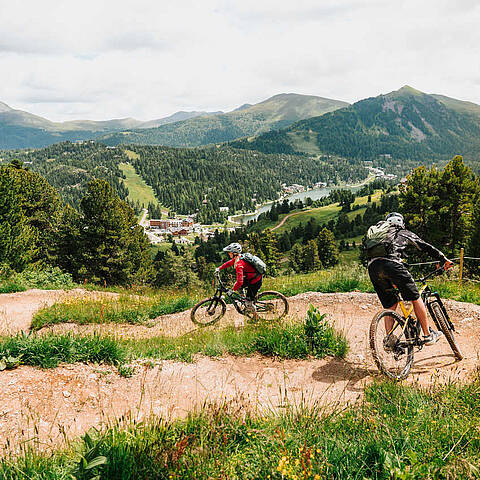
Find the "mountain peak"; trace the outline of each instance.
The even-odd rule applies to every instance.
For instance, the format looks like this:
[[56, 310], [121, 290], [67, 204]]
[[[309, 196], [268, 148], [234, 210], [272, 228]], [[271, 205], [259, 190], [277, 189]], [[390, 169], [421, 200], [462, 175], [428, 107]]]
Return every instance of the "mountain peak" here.
[[418, 90], [408, 85], [405, 85], [398, 90], [393, 92], [391, 92], [391, 94], [402, 95], [410, 95], [408, 96], [414, 95], [416, 96], [421, 95], [425, 95], [425, 93]]
[[6, 104], [2, 102], [0, 102], [0, 113], [2, 113], [7, 112], [12, 110], [13, 109]]

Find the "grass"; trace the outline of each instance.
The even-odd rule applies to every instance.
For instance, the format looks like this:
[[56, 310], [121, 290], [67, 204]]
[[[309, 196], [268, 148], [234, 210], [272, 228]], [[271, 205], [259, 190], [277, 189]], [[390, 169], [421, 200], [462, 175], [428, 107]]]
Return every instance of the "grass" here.
[[[147, 185], [143, 179], [137, 174], [133, 165], [125, 163], [120, 163], [119, 166], [120, 170], [124, 173], [127, 178], [123, 180], [129, 191], [128, 199], [133, 202], [138, 202], [146, 208], [150, 202], [157, 205], [158, 201], [151, 186]], [[134, 152], [130, 152], [130, 154], [134, 154]], [[127, 156], [129, 151], [127, 151]]]
[[0, 358], [10, 358], [17, 359], [17, 365], [21, 364], [49, 368], [57, 367], [59, 363], [93, 362], [97, 363], [120, 364], [125, 360], [125, 350], [113, 339], [96, 335], [87, 337], [78, 337], [71, 335], [56, 335], [44, 336], [28, 335], [22, 333], [15, 336], [0, 339]]
[[258, 353], [267, 356], [278, 358], [305, 358], [312, 356], [319, 358], [330, 355], [342, 358], [346, 355], [348, 347], [345, 337], [340, 333], [336, 332], [327, 322], [325, 317], [312, 307], [309, 311], [304, 323], [285, 322], [270, 324], [261, 323], [257, 325], [249, 325], [241, 329], [230, 327], [219, 329], [205, 329], [179, 337], [158, 337], [142, 339], [128, 339], [118, 340], [119, 344], [127, 351], [130, 359], [143, 357], [169, 360], [192, 361], [194, 356], [198, 354], [214, 357], [229, 354], [237, 356], [246, 356]]
[[113, 299], [108, 298], [91, 300], [73, 298], [39, 310], [32, 319], [32, 329], [36, 330], [59, 323], [75, 323], [80, 325], [96, 323], [148, 324], [148, 321], [159, 316], [187, 310], [194, 305], [196, 298], [183, 296], [164, 298], [166, 297], [145, 297], [121, 295], [120, 297]]
[[326, 293], [343, 292], [347, 292], [355, 290], [366, 292], [373, 292], [373, 288], [369, 279], [368, 274], [365, 268], [358, 264], [353, 264], [348, 268], [344, 265], [339, 265], [333, 268], [306, 274], [298, 274], [265, 279], [263, 285], [263, 290], [275, 290], [279, 291], [285, 295], [291, 296], [310, 291], [314, 291]]
[[[0, 477], [4, 479], [37, 478], [59, 479], [74, 478], [131, 479], [137, 478], [255, 480], [386, 479], [474, 479], [479, 477], [480, 449], [480, 382], [475, 380], [470, 384], [453, 384], [425, 389], [384, 382], [373, 384], [366, 388], [364, 400], [352, 406], [324, 408], [318, 405], [292, 405], [275, 412], [255, 414], [238, 400], [226, 401], [222, 404], [208, 405], [184, 419], [170, 422], [156, 416], [140, 423], [127, 420], [113, 425], [100, 433], [93, 433], [83, 438], [76, 450], [45, 454], [28, 449], [18, 458], [3, 458], [0, 462]], [[80, 464], [93, 465], [97, 458], [97, 466], [91, 468], [89, 477], [79, 477]]]
[[[316, 220], [318, 224], [326, 224], [331, 220], [335, 220], [341, 211], [341, 207], [336, 203], [321, 207], [310, 209], [304, 209], [303, 211], [295, 212], [286, 221], [282, 226], [275, 230], [275, 233], [280, 234], [292, 230], [292, 228], [296, 227], [301, 223], [306, 224], [312, 217]], [[353, 205], [361, 206], [361, 208], [346, 213], [350, 221], [358, 214], [364, 215], [368, 201], [368, 196], [356, 197]], [[379, 190], [372, 194], [372, 202], [379, 200], [382, 192]], [[285, 215], [280, 217], [280, 221], [274, 224], [278, 225]]]
[[288, 322], [283, 323], [250, 325], [242, 329], [231, 327], [220, 329], [206, 329], [181, 337], [156, 337], [144, 339], [116, 339], [108, 337], [90, 336], [20, 334], [14, 337], [0, 339], [0, 358], [18, 359], [18, 364], [34, 365], [46, 368], [55, 367], [61, 362], [73, 363], [78, 362], [89, 362], [118, 364], [139, 358], [153, 358], [167, 360], [193, 361], [194, 355], [201, 354], [214, 357], [226, 354], [241, 356], [257, 353], [278, 358], [306, 358], [310, 356], [321, 358], [327, 354], [343, 358], [347, 352], [348, 346], [344, 336], [333, 329], [327, 322], [325, 317], [312, 307], [303, 324]]
[[[208, 289], [197, 289], [193, 294], [185, 291], [169, 290], [158, 291], [140, 288], [128, 291], [121, 288], [102, 288], [93, 286], [87, 287], [95, 290], [120, 292], [120, 298], [113, 300], [68, 300], [43, 309], [37, 312], [32, 321], [32, 328], [37, 330], [43, 327], [60, 323], [74, 323], [81, 324], [104, 323], [149, 324], [150, 320], [162, 315], [188, 310], [199, 300], [209, 295]], [[292, 296], [310, 291], [328, 293], [357, 291], [375, 293], [365, 267], [350, 261], [358, 254], [353, 250], [342, 252], [340, 264], [330, 269], [306, 274], [285, 275], [265, 278], [262, 289], [279, 291], [287, 296]], [[480, 305], [480, 284], [464, 282], [461, 286], [456, 280], [437, 278], [431, 284], [433, 289], [437, 289], [442, 297]], [[137, 293], [138, 297], [132, 296]]]

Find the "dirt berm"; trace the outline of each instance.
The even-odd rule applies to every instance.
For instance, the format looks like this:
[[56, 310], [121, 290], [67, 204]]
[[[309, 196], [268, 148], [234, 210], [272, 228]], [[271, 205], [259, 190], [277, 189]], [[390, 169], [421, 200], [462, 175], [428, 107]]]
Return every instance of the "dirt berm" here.
[[[44, 447], [56, 445], [69, 438], [123, 416], [140, 419], [152, 414], [173, 418], [181, 416], [207, 402], [233, 398], [250, 408], [259, 411], [272, 410], [303, 402], [319, 402], [327, 407], [354, 402], [361, 396], [365, 385], [379, 376], [368, 349], [367, 333], [371, 319], [380, 307], [375, 295], [362, 293], [326, 294], [309, 292], [289, 298], [291, 316], [303, 319], [310, 302], [327, 315], [331, 324], [346, 334], [350, 348], [346, 359], [276, 360], [259, 356], [240, 358], [228, 356], [217, 358], [198, 357], [191, 364], [168, 361], [158, 362], [154, 367], [138, 366], [132, 378], [119, 377], [115, 368], [103, 365], [66, 365], [50, 370], [28, 367], [0, 372], [0, 436], [3, 448], [8, 442], [18, 445], [20, 441], [28, 440]], [[466, 359], [457, 363], [445, 339], [416, 353], [412, 373], [407, 381], [423, 385], [460, 379], [467, 379], [477, 370], [480, 338], [480, 306], [447, 300], [447, 306], [457, 327], [456, 337]], [[34, 290], [16, 294], [0, 295], [0, 329], [3, 334], [28, 329], [34, 310], [70, 295], [81, 296], [96, 295], [85, 291], [58, 292]], [[188, 311], [158, 318], [153, 327], [104, 325], [79, 327], [71, 324], [43, 330], [62, 332], [69, 330], [81, 333], [94, 330], [125, 337], [142, 337], [183, 334], [193, 329]], [[239, 322], [239, 316], [230, 309], [220, 325]]]

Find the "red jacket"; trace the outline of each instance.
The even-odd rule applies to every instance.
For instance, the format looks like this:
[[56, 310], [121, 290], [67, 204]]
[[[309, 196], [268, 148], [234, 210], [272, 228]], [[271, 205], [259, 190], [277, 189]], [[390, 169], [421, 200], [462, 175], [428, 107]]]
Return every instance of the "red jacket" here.
[[[247, 262], [240, 258], [235, 266], [237, 277], [236, 284], [232, 287], [235, 292], [243, 286], [244, 277], [248, 283], [251, 284], [257, 283], [262, 277], [255, 269], [251, 264]], [[219, 267], [220, 270], [233, 266], [235, 262], [235, 258], [233, 258]]]

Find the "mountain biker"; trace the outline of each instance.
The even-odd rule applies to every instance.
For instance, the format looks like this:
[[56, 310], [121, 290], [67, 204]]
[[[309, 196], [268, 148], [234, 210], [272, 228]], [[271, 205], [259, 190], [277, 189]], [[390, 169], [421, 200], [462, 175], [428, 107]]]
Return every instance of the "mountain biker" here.
[[[368, 262], [368, 272], [375, 290], [384, 308], [396, 311], [398, 304], [398, 299], [393, 289], [397, 287], [405, 301], [411, 301], [417, 318], [420, 322], [423, 332], [423, 339], [426, 345], [434, 345], [443, 334], [429, 327], [425, 305], [420, 297], [416, 283], [402, 261], [406, 247], [412, 245], [419, 250], [428, 254], [442, 264], [445, 271], [454, 264], [445, 257], [443, 253], [423, 240], [411, 231], [405, 229], [403, 214], [392, 212], [385, 219], [395, 231], [387, 254], [380, 256], [372, 256]], [[384, 338], [384, 348], [391, 351], [397, 340], [392, 334]], [[386, 331], [389, 332], [393, 327], [393, 319], [386, 317], [385, 322]]]
[[[216, 272], [229, 267], [234, 266], [236, 273], [236, 282], [233, 287], [233, 291], [237, 291], [241, 288], [247, 286], [246, 296], [247, 298], [246, 307], [249, 311], [254, 311], [254, 301], [263, 281], [263, 276], [248, 262], [241, 258], [242, 246], [238, 243], [231, 243], [222, 250], [228, 253], [230, 259], [216, 269]], [[226, 293], [232, 294], [232, 290], [231, 290]]]

